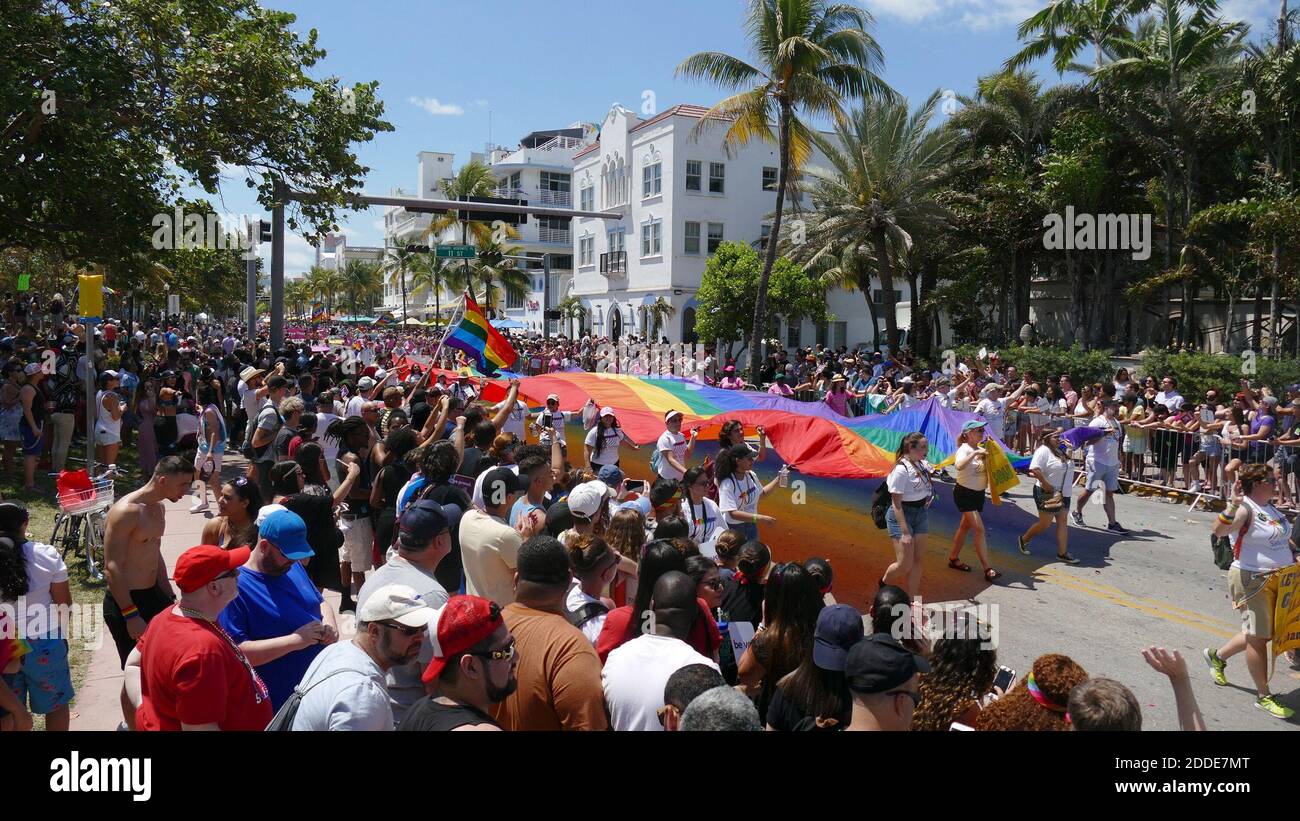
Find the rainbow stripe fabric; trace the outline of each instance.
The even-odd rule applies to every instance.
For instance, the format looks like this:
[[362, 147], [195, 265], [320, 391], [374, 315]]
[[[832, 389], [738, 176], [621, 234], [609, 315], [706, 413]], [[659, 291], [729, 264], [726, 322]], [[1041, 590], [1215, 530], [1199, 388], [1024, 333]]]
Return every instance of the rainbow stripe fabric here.
[[463, 351], [474, 360], [479, 371], [485, 374], [495, 374], [498, 370], [510, 368], [519, 357], [504, 336], [490, 325], [482, 310], [467, 291], [464, 295], [465, 304], [463, 316], [455, 328], [450, 331], [444, 341], [445, 345]]
[[311, 320], [314, 322], [322, 322], [328, 320], [324, 303], [314, 303], [312, 307]]
[[[540, 405], [548, 394], [558, 394], [563, 411], [579, 411], [590, 398], [600, 407], [614, 407], [621, 427], [636, 444], [653, 443], [664, 430], [664, 413], [672, 408], [684, 413], [683, 431], [699, 426], [703, 437], [716, 437], [723, 421], [738, 419], [751, 434], [758, 425], [764, 426], [769, 442], [783, 460], [809, 475], [833, 478], [876, 478], [886, 476], [895, 464], [895, 454], [904, 435], [915, 430], [925, 434], [929, 442], [928, 461], [935, 465], [956, 452], [956, 437], [963, 423], [977, 415], [942, 408], [933, 398], [906, 410], [851, 418], [836, 414], [825, 402], [802, 402], [760, 392], [723, 390], [680, 379], [653, 379], [571, 371], [521, 379], [521, 395], [532, 405]], [[483, 399], [495, 402], [505, 397], [504, 383], [497, 381], [488, 385]], [[1030, 459], [1008, 452], [1007, 457], [1016, 470], [1026, 470]]]

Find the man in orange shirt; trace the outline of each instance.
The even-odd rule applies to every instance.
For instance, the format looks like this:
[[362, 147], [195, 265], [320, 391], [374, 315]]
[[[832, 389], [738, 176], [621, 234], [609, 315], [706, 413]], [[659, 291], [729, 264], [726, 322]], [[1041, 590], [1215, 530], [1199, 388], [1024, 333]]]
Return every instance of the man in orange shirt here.
[[503, 610], [504, 621], [515, 639], [518, 658], [517, 691], [492, 708], [494, 717], [504, 730], [607, 730], [609, 725], [603, 694], [600, 661], [590, 641], [566, 617], [565, 600], [571, 581], [570, 563], [564, 546], [551, 536], [533, 536], [519, 548], [514, 581], [515, 601]]

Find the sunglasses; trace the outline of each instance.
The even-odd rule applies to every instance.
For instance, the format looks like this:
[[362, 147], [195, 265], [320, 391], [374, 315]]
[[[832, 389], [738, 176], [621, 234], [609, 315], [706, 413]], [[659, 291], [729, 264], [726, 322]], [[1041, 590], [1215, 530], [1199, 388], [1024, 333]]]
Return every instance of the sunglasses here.
[[517, 654], [516, 645], [514, 641], [504, 648], [497, 650], [467, 653], [472, 655], [493, 660], [512, 660]]
[[410, 627], [399, 623], [387, 622], [378, 622], [382, 625], [401, 633], [408, 638], [418, 635], [425, 631], [426, 627]]

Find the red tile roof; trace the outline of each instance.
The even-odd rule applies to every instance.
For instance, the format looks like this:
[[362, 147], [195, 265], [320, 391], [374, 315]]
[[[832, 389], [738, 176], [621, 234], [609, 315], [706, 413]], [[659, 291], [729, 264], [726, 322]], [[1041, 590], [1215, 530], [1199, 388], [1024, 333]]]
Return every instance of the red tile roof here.
[[599, 149], [600, 144], [599, 139], [588, 146], [575, 153], [573, 159], [575, 160], [591, 152]]

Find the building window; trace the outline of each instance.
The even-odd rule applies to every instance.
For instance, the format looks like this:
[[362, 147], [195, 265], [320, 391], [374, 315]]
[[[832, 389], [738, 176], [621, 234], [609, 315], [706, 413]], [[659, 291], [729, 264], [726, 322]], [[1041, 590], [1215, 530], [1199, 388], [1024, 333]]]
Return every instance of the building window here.
[[562, 254], [560, 255], [552, 255], [551, 260], [551, 264], [552, 270], [571, 270], [573, 266], [573, 254]]
[[506, 299], [506, 305], [507, 309], [521, 309], [524, 305], [524, 294], [507, 292]]
[[764, 167], [762, 170], [762, 189], [765, 191], [776, 191], [778, 183], [778, 168], [772, 167]]
[[789, 321], [787, 324], [787, 346], [793, 348], [797, 348], [801, 347], [801, 333], [802, 321]]
[[701, 161], [693, 160], [686, 161], [686, 190], [691, 191], [701, 191], [702, 185], [702, 165]]
[[580, 255], [580, 264], [586, 266], [592, 265], [594, 258], [594, 237], [582, 237], [579, 243]]
[[684, 253], [694, 255], [700, 254], [700, 222], [685, 222], [684, 233]]
[[833, 350], [846, 345], [847, 333], [847, 321], [837, 321], [824, 325], [818, 326], [816, 342]]
[[724, 225], [721, 223], [708, 223], [707, 253], [712, 254], [716, 252], [723, 241], [724, 235]]
[[656, 256], [661, 254], [661, 233], [662, 223], [658, 221], [644, 224], [641, 229], [641, 257]]
[[614, 231], [607, 234], [609, 252], [614, 253], [620, 253], [625, 251], [625, 230]]
[[540, 188], [544, 191], [569, 192], [571, 184], [571, 175], [564, 173], [542, 171], [540, 174]]
[[589, 185], [580, 190], [580, 210], [589, 211], [594, 210], [594, 187]]
[[661, 171], [662, 163], [658, 162], [643, 168], [643, 198], [647, 198], [661, 194]]
[[709, 180], [709, 191], [712, 193], [725, 193], [725, 163], [710, 163]]

